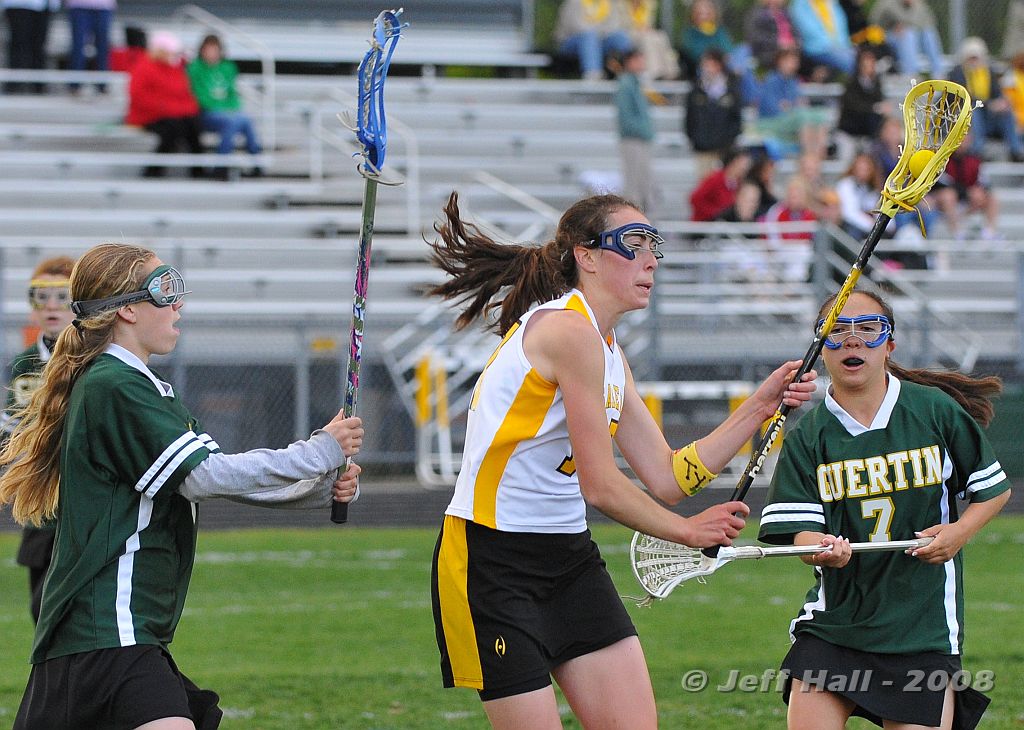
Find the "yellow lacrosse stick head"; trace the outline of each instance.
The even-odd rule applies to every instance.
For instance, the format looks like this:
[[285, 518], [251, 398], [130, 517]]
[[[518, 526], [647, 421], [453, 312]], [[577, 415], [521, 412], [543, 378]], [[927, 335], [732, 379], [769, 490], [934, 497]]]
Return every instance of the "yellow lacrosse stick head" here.
[[905, 140], [899, 160], [887, 178], [881, 194], [880, 212], [892, 217], [902, 211], [913, 210], [935, 183], [953, 152], [959, 147], [967, 133], [972, 117], [973, 103], [968, 92], [962, 85], [942, 80], [927, 80], [916, 85], [909, 91], [902, 105], [904, 121]]

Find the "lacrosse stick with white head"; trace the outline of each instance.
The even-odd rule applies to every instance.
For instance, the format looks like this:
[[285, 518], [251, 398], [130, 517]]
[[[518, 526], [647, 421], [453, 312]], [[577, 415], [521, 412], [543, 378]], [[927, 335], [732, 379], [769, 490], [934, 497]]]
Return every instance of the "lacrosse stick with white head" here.
[[[750, 546], [720, 547], [716, 555], [710, 556], [698, 549], [656, 538], [637, 532], [632, 539], [630, 550], [631, 565], [635, 576], [648, 595], [637, 603], [642, 606], [650, 605], [656, 599], [664, 599], [680, 584], [693, 578], [703, 582], [703, 578], [715, 572], [728, 563], [737, 560], [808, 555], [829, 551], [831, 547], [819, 545], [766, 547]], [[933, 541], [932, 537], [910, 540], [850, 543], [853, 553], [908, 550], [923, 547]]]

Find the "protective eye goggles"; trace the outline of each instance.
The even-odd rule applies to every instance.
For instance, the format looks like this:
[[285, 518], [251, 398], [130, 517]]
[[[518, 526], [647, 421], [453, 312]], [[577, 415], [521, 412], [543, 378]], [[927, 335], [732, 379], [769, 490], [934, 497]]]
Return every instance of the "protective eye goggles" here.
[[130, 304], [147, 301], [157, 307], [165, 307], [175, 304], [192, 291], [186, 289], [182, 275], [174, 267], [163, 265], [158, 267], [148, 276], [140, 290], [107, 298], [72, 302], [71, 309], [76, 316], [85, 317], [102, 312], [112, 310]]
[[[825, 347], [834, 350], [839, 349], [848, 337], [856, 337], [862, 340], [867, 347], [872, 348], [880, 346], [892, 336], [893, 327], [889, 319], [883, 315], [863, 315], [856, 317], [842, 317], [838, 318], [832, 330], [826, 338], [824, 342]], [[817, 330], [822, 326], [824, 319], [817, 322]]]
[[602, 249], [613, 251], [629, 260], [635, 260], [637, 251], [646, 250], [651, 252], [656, 259], [661, 259], [664, 254], [660, 251], [660, 247], [664, 242], [657, 229], [649, 225], [638, 223], [630, 223], [615, 229], [599, 233], [596, 240], [589, 243]]
[[29, 286], [28, 295], [29, 303], [33, 309], [44, 309], [51, 303], [55, 303], [61, 308], [68, 308], [70, 303], [69, 280], [32, 280]]

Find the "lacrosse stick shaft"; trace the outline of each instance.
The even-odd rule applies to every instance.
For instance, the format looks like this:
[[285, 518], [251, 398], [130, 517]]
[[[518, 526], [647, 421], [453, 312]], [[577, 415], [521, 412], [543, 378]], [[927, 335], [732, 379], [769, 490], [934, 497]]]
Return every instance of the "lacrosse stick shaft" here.
[[[831, 546], [813, 545], [740, 548], [735, 548], [735, 554], [731, 556], [731, 560], [754, 559], [809, 555], [817, 554], [831, 550]], [[892, 551], [914, 549], [923, 547], [930, 543], [935, 538], [928, 537], [912, 540], [868, 542], [850, 543], [851, 551], [855, 553]]]
[[[345, 418], [354, 415], [357, 401], [359, 384], [361, 355], [365, 317], [376, 198], [377, 181], [367, 176], [365, 182], [361, 226], [357, 257], [353, 299], [353, 311], [350, 332], [350, 348], [346, 378], [343, 411]], [[330, 520], [339, 525], [348, 521], [348, 503], [333, 501]]]

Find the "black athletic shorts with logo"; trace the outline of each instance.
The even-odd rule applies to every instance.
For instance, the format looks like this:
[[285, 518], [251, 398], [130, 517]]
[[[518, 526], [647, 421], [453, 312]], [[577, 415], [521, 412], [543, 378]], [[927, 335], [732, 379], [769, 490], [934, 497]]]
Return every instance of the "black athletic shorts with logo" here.
[[444, 686], [475, 687], [485, 701], [540, 689], [551, 684], [550, 671], [567, 661], [603, 648], [637, 634], [589, 531], [573, 534], [519, 533], [498, 531], [452, 516], [446, 516], [434, 553], [432, 573], [432, 602]]
[[783, 700], [789, 704], [793, 679], [800, 679], [805, 685], [826, 689], [847, 698], [856, 705], [852, 715], [863, 717], [882, 727], [883, 720], [934, 727], [940, 724], [946, 691], [946, 680], [954, 686], [954, 707], [953, 730], [974, 730], [991, 700], [970, 686], [961, 686], [958, 678], [962, 676], [960, 656], [929, 652], [910, 654], [878, 654], [835, 645], [805, 631], [800, 632], [782, 664], [782, 669], [788, 674], [783, 693]]
[[217, 704], [220, 698], [214, 692], [200, 689], [179, 671], [170, 655], [158, 645], [139, 645], [130, 647], [103, 649], [54, 658], [33, 666], [25, 693], [12, 730], [130, 730], [148, 722], [171, 717], [191, 718], [198, 730], [216, 730], [223, 715]]

